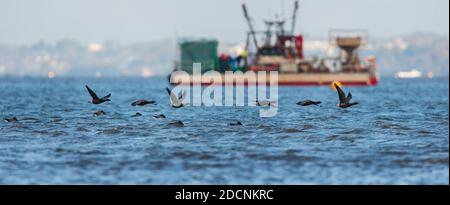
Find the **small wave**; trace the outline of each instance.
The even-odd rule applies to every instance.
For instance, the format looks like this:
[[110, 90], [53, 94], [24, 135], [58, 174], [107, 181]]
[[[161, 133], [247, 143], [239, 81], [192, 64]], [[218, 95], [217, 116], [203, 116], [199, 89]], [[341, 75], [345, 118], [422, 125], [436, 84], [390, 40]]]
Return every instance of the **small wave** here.
[[300, 162], [313, 161], [318, 159], [317, 157], [300, 155], [290, 152], [292, 153], [288, 153], [277, 155], [268, 155], [264, 153], [256, 154], [247, 154], [246, 156], [250, 158], [250, 159], [266, 161], [295, 161]]
[[225, 162], [194, 162], [190, 161], [192, 162], [187, 162], [183, 163], [183, 167], [186, 169], [197, 170], [203, 170], [207, 168], [226, 168], [230, 167], [230, 164]]
[[343, 135], [348, 134], [362, 134], [366, 132], [366, 130], [358, 128], [353, 129], [348, 131], [341, 132], [340, 134], [345, 134]]
[[111, 129], [106, 129], [99, 132], [97, 132], [97, 135], [101, 134], [112, 135], [119, 134], [123, 132], [120, 128], [109, 128]]
[[42, 130], [36, 130], [32, 132], [35, 134], [40, 135], [46, 137], [57, 137], [66, 136], [70, 135], [68, 133], [64, 131], [59, 131], [58, 129], [58, 131]]
[[289, 138], [292, 136], [287, 135], [283, 135], [281, 136], [277, 136], [276, 139], [279, 140], [284, 140]]
[[377, 121], [375, 122], [376, 126], [377, 126], [382, 129], [396, 130], [400, 130], [407, 131], [412, 130], [411, 128], [397, 124], [392, 123], [388, 123]]
[[339, 136], [337, 135], [332, 135], [327, 137], [326, 136], [325, 141], [333, 141], [339, 138]]
[[173, 156], [177, 158], [188, 159], [206, 160], [213, 160], [217, 158], [213, 155], [207, 153], [203, 153], [191, 151], [181, 151], [173, 153]]
[[304, 131], [302, 130], [297, 129], [293, 128], [287, 128], [289, 129], [284, 129], [284, 132], [287, 133], [300, 133]]
[[53, 123], [59, 123], [63, 121], [63, 119], [61, 118], [52, 118], [51, 121]]
[[374, 118], [376, 119], [374, 120], [383, 121], [394, 121], [394, 119], [388, 116], [378, 116]]
[[304, 131], [316, 128], [316, 126], [310, 124], [306, 124], [304, 125], [303, 126], [302, 131]]
[[435, 133], [430, 131], [425, 130], [421, 130], [417, 133], [421, 136], [427, 136], [432, 135]]
[[412, 160], [414, 159], [405, 159], [395, 160], [392, 162], [401, 166], [414, 166], [433, 165], [447, 165], [448, 167], [449, 162], [449, 158], [448, 157], [444, 158], [438, 158], [420, 159]]
[[42, 120], [32, 117], [23, 117], [23, 118], [19, 120], [24, 121], [30, 121], [35, 122], [39, 122]]
[[83, 127], [77, 127], [76, 130], [78, 132], [90, 132], [90, 130]]
[[408, 154], [409, 153], [405, 151], [393, 150], [386, 150], [379, 152], [383, 155], [398, 156], [404, 156]]

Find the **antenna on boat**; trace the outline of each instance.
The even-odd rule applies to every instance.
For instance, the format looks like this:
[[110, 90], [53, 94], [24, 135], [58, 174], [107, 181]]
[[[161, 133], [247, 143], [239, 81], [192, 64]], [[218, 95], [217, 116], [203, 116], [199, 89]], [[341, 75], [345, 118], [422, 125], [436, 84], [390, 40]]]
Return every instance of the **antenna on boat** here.
[[253, 26], [251, 22], [251, 18], [249, 17], [247, 9], [245, 4], [242, 4], [242, 8], [244, 13], [244, 15], [247, 21], [248, 25], [250, 29], [250, 35], [252, 36], [254, 43], [257, 49], [258, 47], [259, 49], [258, 43], [256, 38], [256, 34]]
[[295, 29], [297, 14], [299, 7], [299, 2], [297, 1], [295, 1], [294, 8], [294, 10], [292, 18], [292, 25], [291, 29], [292, 35], [295, 35]]
[[270, 46], [272, 37], [272, 26], [274, 26], [275, 22], [271, 21], [264, 21], [267, 27], [266, 35], [266, 39], [265, 46]]

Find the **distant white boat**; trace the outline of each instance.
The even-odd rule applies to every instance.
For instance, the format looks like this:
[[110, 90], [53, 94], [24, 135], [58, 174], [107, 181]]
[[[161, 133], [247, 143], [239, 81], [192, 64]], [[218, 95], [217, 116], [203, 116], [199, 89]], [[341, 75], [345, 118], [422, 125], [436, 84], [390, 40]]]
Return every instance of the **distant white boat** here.
[[397, 72], [395, 76], [396, 76], [396, 78], [404, 79], [408, 79], [421, 78], [423, 74], [418, 70], [410, 70], [412, 71], [407, 71]]

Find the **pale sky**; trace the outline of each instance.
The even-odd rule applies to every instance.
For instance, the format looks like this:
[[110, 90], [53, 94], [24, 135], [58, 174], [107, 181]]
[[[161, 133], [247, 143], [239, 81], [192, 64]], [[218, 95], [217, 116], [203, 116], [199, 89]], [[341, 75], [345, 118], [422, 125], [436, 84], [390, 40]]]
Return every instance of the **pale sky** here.
[[[0, 0], [0, 43], [15, 44], [29, 44], [41, 40], [53, 42], [63, 39], [71, 39], [83, 42], [99, 42], [110, 40], [128, 43], [166, 39], [174, 39], [178, 37], [215, 37], [221, 41], [232, 42], [244, 41], [247, 25], [242, 15], [241, 4], [246, 1], [251, 16], [253, 17], [257, 28], [264, 29], [261, 20], [269, 14], [281, 14], [283, 10], [288, 18], [292, 12], [293, 0]], [[329, 29], [335, 28], [344, 29], [368, 29], [372, 37], [389, 37], [417, 32], [430, 32], [448, 36], [449, 28], [449, 0], [300, 0], [300, 9], [297, 31], [316, 37], [326, 37]]]

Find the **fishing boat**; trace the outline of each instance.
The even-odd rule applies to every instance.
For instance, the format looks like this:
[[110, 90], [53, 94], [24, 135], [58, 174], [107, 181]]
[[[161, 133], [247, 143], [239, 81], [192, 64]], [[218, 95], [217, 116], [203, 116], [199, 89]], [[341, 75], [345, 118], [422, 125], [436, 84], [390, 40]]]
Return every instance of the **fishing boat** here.
[[[285, 86], [314, 86], [329, 85], [333, 82], [338, 81], [345, 85], [374, 86], [379, 82], [376, 65], [376, 57], [368, 56], [362, 59], [359, 50], [368, 43], [368, 32], [364, 30], [330, 30], [329, 35], [329, 46], [338, 49], [338, 55], [334, 57], [327, 57], [305, 56], [304, 47], [304, 35], [295, 33], [296, 19], [299, 7], [299, 2], [295, 2], [293, 14], [291, 20], [291, 28], [286, 31], [285, 26], [287, 21], [282, 19], [264, 20], [267, 30], [261, 31], [255, 30], [246, 5], [242, 4], [242, 9], [249, 28], [244, 49], [237, 56], [231, 56], [223, 54], [218, 55], [218, 41], [205, 39], [197, 40], [185, 40], [179, 42], [181, 56], [175, 67], [174, 71], [169, 77], [170, 83], [175, 84], [185, 83], [206, 85], [215, 84], [232, 85], [253, 84], [264, 80], [258, 78], [239, 81], [225, 77], [226, 71], [238, 72], [257, 71], [278, 71], [278, 85]], [[222, 74], [221, 81], [213, 82], [198, 75], [193, 74], [193, 63], [201, 63], [201, 74], [210, 71], [216, 71]], [[181, 74], [175, 71], [184, 71], [190, 75]], [[265, 77], [265, 81], [269, 84], [270, 78]]]

